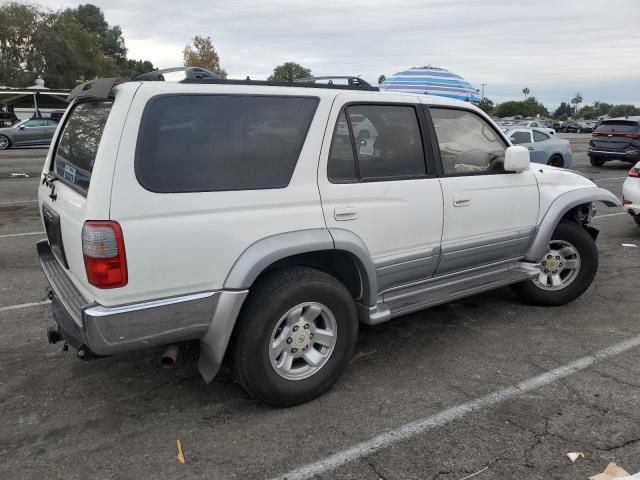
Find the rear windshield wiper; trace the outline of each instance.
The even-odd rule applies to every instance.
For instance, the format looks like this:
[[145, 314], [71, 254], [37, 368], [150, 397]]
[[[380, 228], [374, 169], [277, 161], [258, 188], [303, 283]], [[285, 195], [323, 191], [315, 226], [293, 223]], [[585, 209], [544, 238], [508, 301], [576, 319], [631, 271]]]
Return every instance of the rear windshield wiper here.
[[52, 200], [52, 201], [56, 201], [57, 197], [57, 195], [55, 192], [55, 187], [54, 182], [58, 180], [59, 180], [57, 176], [55, 176], [51, 171], [43, 176], [42, 184], [45, 185], [51, 189], [49, 196]]

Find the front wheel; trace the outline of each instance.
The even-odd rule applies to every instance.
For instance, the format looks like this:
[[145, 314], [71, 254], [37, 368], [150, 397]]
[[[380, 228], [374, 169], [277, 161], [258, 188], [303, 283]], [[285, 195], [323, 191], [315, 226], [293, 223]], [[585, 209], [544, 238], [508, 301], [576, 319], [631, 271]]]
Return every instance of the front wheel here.
[[558, 224], [549, 244], [547, 252], [540, 261], [540, 273], [533, 279], [513, 285], [512, 290], [525, 302], [533, 305], [550, 306], [564, 305], [574, 300], [584, 293], [591, 284], [598, 269], [598, 251], [594, 240], [585, 229], [573, 222], [563, 220]]
[[604, 165], [605, 161], [598, 157], [596, 157], [590, 156], [589, 158], [591, 166], [599, 167], [603, 165]]
[[0, 150], [4, 150], [9, 148], [11, 144], [9, 138], [3, 135], [0, 135]]
[[356, 345], [358, 326], [357, 314], [353, 299], [343, 284], [327, 273], [309, 267], [292, 267], [268, 272], [256, 282], [242, 311], [232, 347], [232, 366], [237, 380], [246, 391], [256, 398], [272, 406], [287, 407], [308, 401], [322, 394], [337, 380], [348, 364]]

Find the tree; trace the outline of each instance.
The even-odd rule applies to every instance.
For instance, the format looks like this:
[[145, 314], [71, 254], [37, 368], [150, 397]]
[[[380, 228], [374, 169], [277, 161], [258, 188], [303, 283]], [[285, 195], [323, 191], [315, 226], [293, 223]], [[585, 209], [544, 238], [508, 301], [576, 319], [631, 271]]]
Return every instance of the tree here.
[[40, 25], [43, 21], [44, 13], [35, 6], [25, 4], [9, 3], [0, 7], [0, 52], [0, 85], [15, 86], [27, 86], [32, 85], [39, 71], [42, 61], [37, 46], [34, 42], [34, 38], [37, 34]]
[[522, 91], [522, 92], [524, 95], [526, 101], [528, 94], [529, 96], [530, 91], [528, 87], [525, 87]]
[[622, 104], [618, 105], [612, 105], [608, 113], [609, 117], [622, 117], [636, 115], [640, 115], [640, 109], [633, 105], [629, 105]]
[[294, 62], [287, 62], [283, 64], [275, 67], [271, 76], [267, 77], [269, 81], [291, 81], [298, 79], [307, 78], [311, 76], [311, 69], [302, 66]]
[[127, 51], [121, 28], [117, 25], [111, 27], [105, 19], [103, 11], [99, 7], [89, 4], [83, 4], [74, 9], [68, 9], [62, 14], [73, 16], [77, 22], [85, 28], [89, 32], [97, 36], [105, 54], [113, 58], [118, 62], [126, 57]]
[[378, 78], [378, 84], [381, 84], [382, 83], [386, 80], [386, 76], [383, 74], [381, 74]]
[[571, 101], [571, 104], [573, 104], [575, 108], [574, 109], [575, 114], [577, 115], [580, 103], [582, 103], [583, 99], [583, 98], [580, 92], [577, 92], [574, 97]]
[[223, 78], [227, 78], [227, 73], [220, 65], [220, 60], [210, 37], [205, 37], [196, 35], [192, 40], [192, 44], [187, 44], [183, 50], [184, 66], [190, 66], [203, 68], [210, 71]]
[[573, 110], [570, 104], [566, 102], [562, 102], [555, 111], [553, 115], [554, 118], [558, 118], [563, 116], [568, 117], [572, 115], [573, 114]]
[[534, 117], [538, 115], [545, 116], [549, 115], [548, 111], [544, 105], [537, 101], [536, 97], [530, 97], [523, 101], [510, 101], [502, 103], [496, 106], [493, 111], [493, 115], [500, 117], [518, 116], [529, 117]]
[[486, 113], [490, 115], [494, 108], [494, 102], [488, 98], [487, 97], [483, 97], [477, 104], [478, 107]]

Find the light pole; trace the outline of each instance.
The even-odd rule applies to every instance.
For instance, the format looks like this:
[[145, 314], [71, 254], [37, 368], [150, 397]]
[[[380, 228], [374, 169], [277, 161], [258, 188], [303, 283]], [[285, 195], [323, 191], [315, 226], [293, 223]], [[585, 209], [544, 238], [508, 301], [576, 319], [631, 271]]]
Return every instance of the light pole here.
[[485, 87], [487, 84], [485, 83], [483, 83], [481, 84], [482, 88], [481, 92], [481, 97], [483, 98], [485, 97], [484, 92]]

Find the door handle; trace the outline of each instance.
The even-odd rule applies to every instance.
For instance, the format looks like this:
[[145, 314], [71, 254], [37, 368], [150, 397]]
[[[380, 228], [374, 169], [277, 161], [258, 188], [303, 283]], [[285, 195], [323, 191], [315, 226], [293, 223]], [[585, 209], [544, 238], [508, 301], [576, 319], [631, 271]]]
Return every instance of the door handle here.
[[336, 207], [334, 210], [334, 217], [336, 221], [342, 221], [353, 220], [358, 217], [356, 208], [351, 207]]
[[528, 150], [532, 151], [535, 149], [532, 147], [528, 147], [527, 146]]
[[453, 203], [455, 207], [458, 207], [467, 206], [471, 204], [471, 200], [468, 196], [460, 194], [454, 194], [453, 199]]

